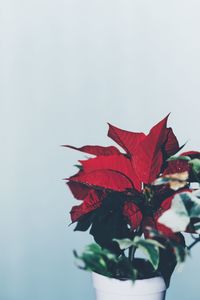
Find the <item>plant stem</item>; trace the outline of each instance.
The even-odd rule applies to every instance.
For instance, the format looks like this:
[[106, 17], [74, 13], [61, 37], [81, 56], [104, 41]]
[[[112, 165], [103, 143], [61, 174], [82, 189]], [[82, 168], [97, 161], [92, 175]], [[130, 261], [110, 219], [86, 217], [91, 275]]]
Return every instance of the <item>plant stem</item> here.
[[132, 246], [131, 248], [133, 249], [131, 249], [130, 258], [131, 262], [133, 262], [135, 253], [136, 251], [136, 247]]
[[187, 247], [189, 251], [194, 245], [196, 245], [199, 241], [200, 243], [200, 237], [196, 239], [194, 239], [196, 240]]
[[136, 252], [136, 247], [135, 246], [131, 246], [128, 250], [129, 250], [128, 255], [129, 260], [132, 262], [133, 262], [134, 258], [135, 250]]
[[130, 261], [131, 259], [132, 254], [131, 256], [131, 254], [133, 246], [132, 246], [128, 248], [128, 257]]
[[[137, 250], [137, 247], [136, 246], [132, 246], [129, 248], [128, 257], [131, 262], [133, 262], [136, 250]], [[140, 237], [142, 234], [142, 227], [140, 226], [136, 232], [135, 235], [135, 237], [138, 236]]]

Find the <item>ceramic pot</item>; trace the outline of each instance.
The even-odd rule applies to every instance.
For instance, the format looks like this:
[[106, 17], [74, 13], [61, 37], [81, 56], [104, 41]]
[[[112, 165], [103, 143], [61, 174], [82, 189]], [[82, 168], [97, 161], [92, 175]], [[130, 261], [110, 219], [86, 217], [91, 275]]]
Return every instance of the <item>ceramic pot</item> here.
[[109, 278], [93, 272], [92, 275], [93, 279], [93, 283], [96, 293], [96, 300], [164, 300], [166, 292], [166, 285], [162, 277], [157, 277], [146, 279], [136, 280], [134, 283], [130, 280], [125, 280], [123, 281], [116, 279]]

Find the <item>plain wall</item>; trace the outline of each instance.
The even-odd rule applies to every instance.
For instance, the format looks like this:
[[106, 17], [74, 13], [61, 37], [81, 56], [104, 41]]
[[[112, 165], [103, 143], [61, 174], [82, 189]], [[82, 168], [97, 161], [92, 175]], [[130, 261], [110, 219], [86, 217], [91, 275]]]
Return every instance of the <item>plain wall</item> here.
[[[107, 137], [107, 122], [128, 130], [147, 132], [151, 127], [171, 111], [169, 123], [174, 129], [181, 143], [189, 140], [185, 149], [200, 149], [199, 121], [200, 111], [200, 17], [200, 2], [180, 0], [162, 1], [126, 0], [5, 0], [0, 2], [0, 126], [1, 137], [0, 156], [1, 160], [0, 255], [0, 300], [93, 300], [94, 296], [89, 275], [77, 269], [74, 263], [72, 249], [82, 250], [86, 244], [92, 240], [87, 233], [73, 233], [73, 227], [67, 227], [70, 222], [69, 213], [72, 205], [77, 204], [61, 179], [72, 175], [75, 171], [74, 165], [84, 154], [60, 147], [61, 143], [79, 146], [86, 144], [95, 144], [108, 145], [113, 143]], [[199, 300], [199, 275], [200, 262], [198, 245], [181, 273], [175, 273], [167, 299]]]

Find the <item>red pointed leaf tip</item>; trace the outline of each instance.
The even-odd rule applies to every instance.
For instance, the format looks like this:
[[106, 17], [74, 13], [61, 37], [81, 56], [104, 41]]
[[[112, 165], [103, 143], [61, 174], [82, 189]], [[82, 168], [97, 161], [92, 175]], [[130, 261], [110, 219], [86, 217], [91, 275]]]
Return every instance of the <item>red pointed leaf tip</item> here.
[[200, 158], [200, 152], [196, 151], [190, 151], [182, 153], [181, 152], [180, 156], [188, 156], [192, 159], [198, 158], [199, 160]]
[[154, 181], [160, 172], [163, 161], [162, 147], [166, 140], [166, 133], [167, 129], [166, 127], [167, 123], [168, 115], [152, 128], [149, 133], [140, 143], [136, 150], [136, 152], [133, 158], [133, 163], [137, 174], [141, 181], [148, 184]]
[[143, 216], [139, 208], [132, 202], [127, 201], [124, 205], [123, 212], [124, 216], [127, 217], [128, 221], [128, 222], [133, 230], [138, 228], [142, 221]]
[[120, 154], [120, 152], [116, 147], [112, 146], [104, 146], [92, 145], [88, 145], [80, 147], [77, 147], [69, 145], [64, 145], [62, 146], [66, 147], [79, 151], [83, 152], [97, 156], [104, 155], [102, 156], [107, 156], [115, 154]]
[[164, 147], [165, 153], [167, 157], [165, 158], [167, 158], [177, 153], [180, 149], [180, 148], [177, 138], [174, 133], [172, 129], [173, 128], [168, 128], [166, 129], [167, 137]]
[[113, 140], [124, 149], [127, 154], [132, 155], [133, 155], [139, 143], [144, 139], [145, 135], [144, 133], [132, 132], [124, 130], [114, 126], [109, 123], [108, 122], [109, 128], [108, 133], [108, 137], [109, 137]]

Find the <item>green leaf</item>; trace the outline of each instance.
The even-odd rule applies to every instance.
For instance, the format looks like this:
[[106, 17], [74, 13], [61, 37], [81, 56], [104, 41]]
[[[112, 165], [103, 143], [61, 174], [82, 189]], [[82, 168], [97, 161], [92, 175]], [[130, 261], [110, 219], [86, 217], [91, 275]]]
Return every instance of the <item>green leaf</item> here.
[[181, 194], [176, 194], [172, 201], [172, 203], [170, 209], [169, 209], [162, 214], [158, 220], [158, 222], [162, 224], [171, 229], [172, 229], [173, 232], [176, 232], [185, 231], [185, 230], [190, 222], [190, 218], [183, 201], [181, 197]]
[[200, 159], [194, 158], [196, 159], [193, 159], [188, 163], [192, 165], [192, 170], [195, 172], [193, 173], [199, 174], [200, 172]]
[[74, 230], [75, 231], [84, 231], [88, 230], [90, 226], [91, 226], [96, 214], [98, 210], [98, 209], [94, 211], [92, 211], [82, 216], [81, 217], [78, 221], [76, 226]]
[[159, 248], [163, 248], [163, 244], [162, 246], [159, 242], [153, 240], [147, 239], [146, 240], [136, 236], [134, 239], [134, 244], [137, 248], [141, 250], [151, 263], [153, 267], [156, 270], [158, 268], [159, 262]]
[[160, 185], [167, 184], [172, 180], [169, 178], [161, 177], [157, 179], [151, 184], [156, 186]]
[[188, 225], [189, 225], [193, 218], [200, 218], [200, 190], [196, 190], [192, 192], [185, 192], [175, 195], [172, 201], [171, 207], [161, 215], [161, 216], [158, 220], [159, 223], [163, 224], [172, 230], [172, 231], [177, 232], [185, 231]]
[[171, 243], [173, 248], [174, 254], [176, 258], [177, 264], [179, 265], [183, 263], [184, 261], [185, 263], [186, 258], [189, 253], [187, 250], [187, 248], [180, 245]]
[[78, 168], [79, 170], [83, 170], [83, 169], [82, 165], [75, 164], [74, 166]]
[[193, 174], [192, 178], [193, 176], [193, 181], [200, 183], [200, 159], [194, 158], [196, 159], [192, 159], [189, 163], [191, 165], [193, 173], [192, 176]]
[[85, 253], [89, 253], [99, 255], [105, 258], [108, 258], [110, 260], [116, 260], [116, 255], [108, 250], [109, 249], [103, 249], [97, 244], [93, 243], [93, 244], [88, 245], [85, 250]]
[[[111, 256], [107, 257], [108, 256], [107, 254], [108, 250], [104, 251], [104, 249], [102, 249], [96, 244], [90, 244], [92, 245], [87, 246], [84, 252], [79, 256], [76, 251], [74, 251], [74, 255], [76, 259], [80, 260], [83, 264], [83, 267], [82, 265], [78, 265], [79, 268], [84, 270], [93, 271], [112, 278], [112, 274], [109, 270], [107, 266], [107, 260], [111, 260]], [[112, 256], [112, 260], [116, 259], [115, 255], [113, 253]]]
[[168, 184], [170, 182], [177, 182], [177, 181], [181, 183], [181, 182], [185, 183], [187, 181], [183, 180], [179, 179], [180, 178], [170, 177], [165, 178], [167, 177], [161, 177], [157, 179], [151, 184], [155, 186], [166, 184]]
[[130, 230], [127, 225], [127, 222], [123, 215], [123, 209], [124, 203], [126, 196], [120, 193], [111, 192], [103, 201], [100, 209], [96, 210], [96, 214], [91, 226], [90, 233], [94, 238], [96, 243], [98, 243], [101, 247], [109, 249], [113, 251], [119, 255], [121, 251], [117, 243], [114, 243], [113, 240], [114, 238], [118, 239], [123, 238], [129, 238], [132, 234]]
[[190, 211], [190, 217], [193, 218], [200, 218], [200, 204], [194, 203], [193, 204], [193, 205]]
[[121, 250], [124, 250], [134, 245], [135, 245], [133, 240], [131, 240], [127, 238], [123, 239], [113, 239], [113, 241], [117, 242]]
[[129, 279], [133, 281], [135, 280], [137, 275], [137, 271], [132, 265], [127, 257], [123, 256], [116, 256], [114, 253], [107, 249], [103, 249], [96, 244], [91, 244], [86, 247], [84, 252], [79, 256], [75, 250], [74, 253], [75, 258], [81, 262], [78, 266], [80, 269], [88, 271], [93, 271], [108, 277], [123, 279], [125, 278]]
[[116, 273], [119, 273], [121, 278], [126, 279], [124, 278], [128, 278], [130, 279], [134, 282], [137, 278], [138, 271], [134, 268], [133, 268], [132, 264], [128, 258], [124, 256], [122, 256], [118, 258], [118, 261], [116, 265]]
[[85, 252], [97, 253], [101, 253], [102, 251], [101, 247], [97, 244], [93, 243], [94, 244], [91, 244], [87, 246], [86, 245]]
[[165, 249], [165, 246], [156, 240], [150, 239], [146, 239], [143, 241], [148, 242], [148, 244], [156, 246], [160, 248]]
[[123, 239], [119, 240], [120, 239], [114, 239], [114, 241], [116, 241], [118, 243], [121, 250], [124, 250], [132, 246], [133, 246], [141, 250], [145, 255], [151, 263], [153, 265], [154, 269], [157, 269], [158, 268], [159, 260], [159, 248], [165, 248], [162, 244], [155, 240], [149, 239], [145, 239], [141, 238], [138, 236], [137, 235], [134, 239], [134, 240], [127, 239]]
[[199, 222], [195, 224], [194, 227], [196, 233], [200, 234], [200, 222]]
[[188, 156], [171, 156], [171, 157], [167, 159], [167, 161], [182, 160], [189, 161], [192, 159]]

